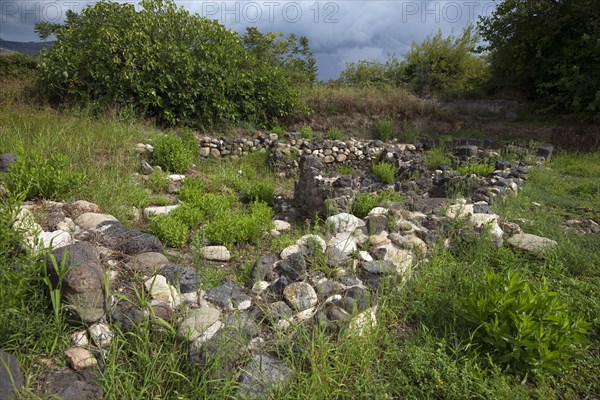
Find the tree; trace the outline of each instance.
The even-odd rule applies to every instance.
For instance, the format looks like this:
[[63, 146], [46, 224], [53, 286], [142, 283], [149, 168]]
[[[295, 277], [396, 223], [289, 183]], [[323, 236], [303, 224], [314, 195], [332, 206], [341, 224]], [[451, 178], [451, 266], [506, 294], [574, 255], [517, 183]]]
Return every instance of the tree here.
[[141, 0], [141, 8], [138, 12], [133, 5], [107, 1], [99, 2], [78, 14], [70, 13], [62, 26], [37, 24], [36, 28], [41, 36], [56, 34], [56, 44], [43, 54], [40, 66], [40, 83], [50, 97], [59, 102], [69, 102], [100, 107], [132, 108], [146, 116], [156, 117], [162, 123], [196, 126], [206, 126], [246, 121], [266, 125], [289, 114], [297, 103], [297, 93], [284, 71], [258, 58], [244, 47], [242, 37], [215, 21], [208, 20], [176, 6], [173, 0]]
[[506, 0], [500, 4], [492, 15], [481, 18], [478, 25], [482, 36], [487, 42], [483, 49], [489, 51], [495, 81], [502, 88], [517, 88], [530, 98], [537, 100], [546, 105], [548, 110], [554, 108], [574, 112], [600, 112], [600, 0]]
[[452, 34], [444, 39], [441, 30], [433, 36], [428, 36], [421, 44], [413, 42], [404, 60], [400, 61], [394, 54], [388, 54], [388, 59], [384, 62], [362, 60], [356, 63], [349, 63], [339, 77], [341, 81], [350, 86], [406, 86], [411, 88], [419, 95], [431, 96], [452, 97], [472, 93], [479, 89], [488, 76], [488, 68], [484, 59], [473, 54], [479, 38], [474, 32], [474, 26], [467, 26], [458, 37]]
[[285, 39], [282, 33], [277, 33], [271, 32], [263, 34], [254, 27], [248, 27], [243, 38], [244, 46], [255, 55], [257, 59], [262, 61], [273, 67], [278, 67], [284, 69], [291, 81], [297, 85], [308, 85], [316, 83], [317, 79], [317, 73], [316, 60], [312, 52], [309, 47], [309, 39], [302, 35], [298, 40], [295, 34], [291, 34]]
[[405, 57], [404, 66], [404, 78], [419, 95], [430, 95], [434, 94], [449, 97], [466, 94], [476, 91], [485, 81], [488, 75], [487, 67], [483, 59], [473, 54], [479, 39], [473, 26], [469, 24], [458, 37], [452, 34], [444, 39], [441, 29], [434, 36], [429, 36], [420, 44], [413, 42], [411, 48]]

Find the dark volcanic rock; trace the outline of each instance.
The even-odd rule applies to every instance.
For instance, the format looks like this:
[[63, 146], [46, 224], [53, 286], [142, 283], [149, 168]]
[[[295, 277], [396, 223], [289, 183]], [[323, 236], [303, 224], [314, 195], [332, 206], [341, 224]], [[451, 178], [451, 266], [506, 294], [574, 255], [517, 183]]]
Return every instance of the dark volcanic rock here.
[[20, 367], [16, 359], [13, 355], [0, 350], [0, 399], [7, 400], [15, 398], [16, 400], [15, 391], [20, 389], [23, 385], [23, 378]]
[[159, 269], [159, 274], [165, 276], [168, 282], [172, 285], [179, 288], [182, 293], [188, 293], [200, 290], [201, 286], [201, 276], [193, 269], [189, 267], [177, 264], [166, 264]]
[[161, 252], [163, 248], [162, 242], [155, 236], [145, 233], [137, 231], [132, 231], [131, 238], [125, 243], [123, 245], [122, 249], [124, 253], [131, 255], [148, 252]]
[[10, 166], [11, 165], [16, 162], [16, 154], [10, 153], [6, 153], [4, 154], [0, 154], [0, 172], [7, 172]]

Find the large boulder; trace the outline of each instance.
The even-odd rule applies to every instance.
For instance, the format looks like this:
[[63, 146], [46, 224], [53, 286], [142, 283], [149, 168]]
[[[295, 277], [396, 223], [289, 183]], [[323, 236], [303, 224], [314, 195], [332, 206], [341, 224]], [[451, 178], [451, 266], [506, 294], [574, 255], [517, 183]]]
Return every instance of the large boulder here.
[[556, 241], [536, 235], [524, 233], [519, 233], [521, 234], [516, 234], [506, 240], [512, 246], [521, 250], [528, 252], [537, 256], [541, 256], [547, 251], [557, 246], [559, 244]]
[[62, 277], [63, 299], [68, 309], [76, 319], [80, 319], [88, 323], [97, 322], [104, 314], [104, 293], [103, 288], [104, 276], [96, 248], [88, 242], [78, 242], [52, 251], [52, 258], [47, 259], [47, 264], [50, 277], [56, 287], [60, 278], [59, 273], [55, 267], [64, 268], [68, 270]]
[[237, 394], [237, 398], [248, 399], [263, 399], [272, 398], [273, 391], [280, 389], [286, 386], [291, 378], [292, 373], [292, 369], [282, 361], [275, 357], [266, 353], [261, 353], [253, 356], [249, 363], [245, 367], [239, 379], [240, 384]]

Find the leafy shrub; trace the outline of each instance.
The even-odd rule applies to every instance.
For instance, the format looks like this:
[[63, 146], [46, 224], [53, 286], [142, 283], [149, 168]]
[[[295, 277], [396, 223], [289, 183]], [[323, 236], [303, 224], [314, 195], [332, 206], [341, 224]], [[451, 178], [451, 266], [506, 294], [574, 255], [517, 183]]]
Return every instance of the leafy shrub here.
[[73, 193], [80, 189], [80, 185], [84, 182], [85, 174], [72, 171], [68, 168], [68, 161], [67, 157], [61, 154], [53, 154], [49, 158], [45, 158], [36, 153], [24, 154], [24, 151], [17, 155], [17, 161], [11, 165], [3, 180], [5, 186], [9, 191], [17, 193], [23, 193], [26, 199], [43, 198], [53, 200], [63, 200]]
[[161, 214], [153, 217], [150, 221], [150, 229], [152, 233], [165, 243], [174, 247], [184, 247], [188, 241], [189, 229], [186, 224], [181, 223], [180, 219], [173, 215], [169, 214]]
[[273, 204], [274, 196], [274, 189], [272, 184], [265, 182], [251, 182], [245, 181], [248, 183], [242, 187], [242, 195], [244, 200], [249, 202], [252, 201], [260, 201], [265, 203], [269, 205]]
[[[190, 231], [200, 228], [207, 239], [214, 244], [232, 245], [236, 243], [251, 242], [256, 242], [271, 228], [273, 211], [263, 200], [270, 196], [272, 201], [272, 186], [266, 185], [256, 190], [252, 195], [255, 200], [247, 206], [241, 204], [239, 198], [232, 194], [204, 193], [202, 182], [194, 179], [186, 179], [180, 193], [182, 203], [168, 215], [169, 221], [164, 221], [159, 216], [152, 221], [152, 229], [153, 233], [170, 245], [183, 247]], [[177, 230], [173, 227], [175, 223], [186, 228]], [[182, 238], [185, 232], [186, 237], [185, 242]]]
[[512, 371], [531, 372], [536, 374], [561, 372], [568, 368], [570, 360], [575, 357], [586, 342], [586, 335], [590, 325], [567, 310], [564, 302], [558, 293], [550, 291], [546, 285], [539, 287], [532, 286], [518, 271], [510, 271], [503, 275], [490, 271], [485, 271], [483, 278], [472, 284], [469, 294], [462, 300], [462, 316], [472, 329], [472, 344], [480, 351], [490, 356], [494, 362], [507, 367]]
[[436, 168], [442, 165], [448, 165], [451, 163], [451, 159], [449, 155], [447, 155], [445, 147], [434, 147], [427, 153], [425, 158], [424, 163], [428, 168]]
[[479, 40], [473, 26], [469, 24], [458, 37], [451, 34], [448, 38], [443, 38], [441, 29], [436, 35], [429, 36], [420, 44], [413, 42], [403, 64], [403, 79], [411, 85], [417, 94], [424, 95], [440, 95], [444, 97], [453, 97], [477, 91], [486, 80], [488, 76], [488, 69], [486, 63], [479, 57], [473, 54]]
[[398, 140], [403, 143], [415, 143], [417, 140], [419, 135], [417, 130], [414, 126], [407, 124], [403, 124], [403, 125], [398, 135]]
[[206, 238], [210, 240], [211, 243], [228, 245], [232, 245], [236, 243], [248, 242], [255, 243], [271, 228], [272, 224], [271, 220], [273, 215], [272, 209], [264, 203], [260, 202], [255, 202], [250, 205], [250, 212], [238, 211], [234, 213], [228, 211], [219, 213], [211, 220], [206, 225], [204, 229]]
[[203, 223], [206, 219], [206, 215], [198, 205], [193, 203], [182, 202], [176, 209], [172, 211], [169, 215], [176, 219], [182, 224], [186, 226], [191, 229]]
[[466, 164], [460, 165], [457, 169], [458, 173], [464, 176], [474, 174], [479, 176], [483, 176], [487, 175], [495, 170], [495, 165], [491, 164], [479, 163], [473, 164]]
[[337, 168], [337, 173], [341, 175], [350, 175], [354, 172], [354, 168], [350, 165], [343, 165]]
[[0, 80], [5, 78], [14, 77], [30, 74], [36, 70], [37, 66], [37, 62], [32, 57], [19, 53], [13, 53], [15, 54], [0, 55]]
[[164, 135], [160, 136], [155, 140], [153, 158], [155, 163], [169, 171], [177, 173], [183, 172], [194, 162], [198, 155], [198, 145], [193, 133], [184, 130], [180, 136], [170, 135]]
[[310, 140], [311, 139], [313, 138], [313, 131], [311, 127], [306, 125], [301, 128], [300, 133], [301, 138]]
[[377, 138], [382, 141], [387, 142], [391, 140], [394, 134], [395, 127], [394, 122], [391, 118], [380, 118], [376, 123], [376, 128]]
[[340, 73], [340, 81], [348, 86], [357, 87], [373, 87], [380, 88], [386, 86], [398, 84], [398, 76], [401, 69], [401, 64], [395, 55], [390, 55], [385, 63], [375, 61], [361, 60], [355, 63], [347, 63], [345, 70]]
[[360, 218], [366, 217], [371, 210], [376, 207], [388, 202], [399, 201], [404, 197], [399, 193], [392, 190], [387, 190], [376, 194], [368, 193], [362, 193], [357, 196], [352, 204], [352, 214]]
[[280, 126], [276, 126], [272, 128], [272, 132], [276, 134], [279, 139], [283, 138], [285, 132], [283, 128]]
[[341, 140], [344, 138], [344, 134], [342, 130], [341, 129], [336, 127], [333, 127], [329, 129], [327, 133], [327, 138], [330, 140]]
[[393, 165], [384, 161], [372, 165], [373, 172], [383, 183], [390, 184], [394, 182], [395, 176], [399, 169]]
[[180, 190], [179, 194], [180, 200], [187, 202], [193, 202], [201, 197], [205, 192], [205, 187], [204, 183], [200, 180], [189, 177], [186, 177], [183, 185]]
[[[39, 70], [39, 80], [49, 97], [56, 101], [68, 101], [80, 104], [121, 108], [127, 107], [171, 125], [208, 126], [244, 121], [266, 124], [286, 116], [294, 110], [297, 104], [297, 94], [292, 79], [280, 65], [273, 65], [269, 59], [259, 58], [255, 52], [245, 48], [242, 36], [213, 20], [207, 19], [176, 6], [174, 0], [142, 0], [138, 11], [135, 5], [115, 2], [98, 2], [78, 13], [68, 11], [64, 25], [44, 23], [36, 24], [36, 30], [43, 39], [55, 33], [57, 39], [51, 50], [43, 52]], [[294, 54], [284, 54], [294, 66], [298, 57]]]
[[153, 191], [153, 192], [160, 193], [164, 192], [169, 186], [169, 180], [164, 172], [163, 172], [156, 169], [149, 175], [147, 187]]

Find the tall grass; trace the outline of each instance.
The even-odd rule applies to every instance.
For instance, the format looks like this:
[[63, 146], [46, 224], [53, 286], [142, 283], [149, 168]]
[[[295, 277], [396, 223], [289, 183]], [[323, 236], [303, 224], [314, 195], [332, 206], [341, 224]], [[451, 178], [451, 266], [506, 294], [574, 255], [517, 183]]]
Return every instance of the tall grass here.
[[102, 210], [126, 221], [132, 219], [131, 207], [141, 207], [147, 204], [148, 196], [142, 189], [132, 184], [132, 175], [138, 171], [139, 165], [138, 157], [132, 150], [136, 143], [147, 141], [152, 134], [157, 133], [154, 128], [136, 123], [126, 123], [110, 117], [98, 119], [89, 116], [43, 109], [14, 107], [0, 109], [0, 153], [23, 151], [49, 160], [52, 155], [63, 154], [67, 157], [70, 169], [76, 172], [83, 172], [86, 178], [82, 185], [74, 190], [71, 196], [63, 200], [85, 199], [98, 204]]

